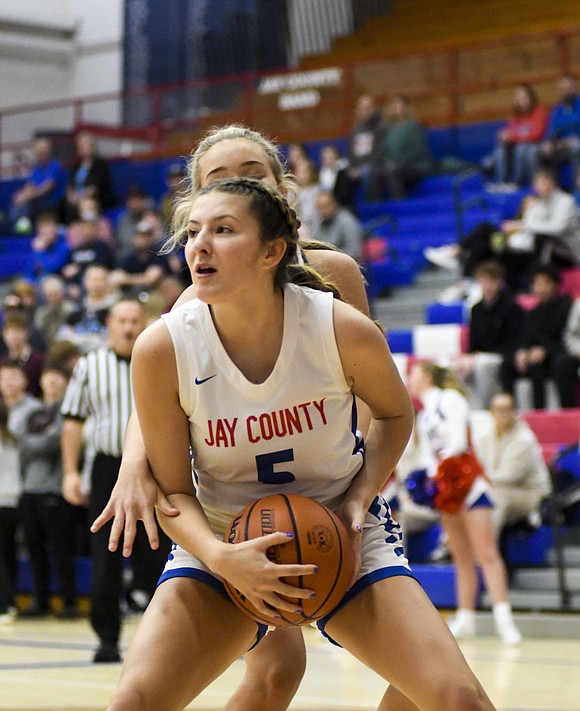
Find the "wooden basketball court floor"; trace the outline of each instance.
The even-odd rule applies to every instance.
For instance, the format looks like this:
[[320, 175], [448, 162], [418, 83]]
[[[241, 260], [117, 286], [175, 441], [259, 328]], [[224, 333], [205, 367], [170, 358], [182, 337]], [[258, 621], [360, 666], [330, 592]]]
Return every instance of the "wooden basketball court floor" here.
[[[87, 620], [83, 618], [77, 621], [17, 621], [0, 627], [0, 709], [14, 711], [88, 711], [105, 708], [119, 675], [120, 665], [95, 665], [90, 662], [96, 642]], [[499, 711], [580, 711], [580, 639], [543, 639], [527, 637], [518, 648], [505, 647], [496, 638], [482, 636], [461, 644], [462, 649]], [[384, 690], [384, 682], [344, 651], [328, 643], [315, 629], [305, 628], [308, 651], [308, 665], [306, 675], [291, 707], [291, 711], [369, 711], [376, 708]], [[244, 662], [239, 660], [187, 708], [208, 711], [219, 710], [243, 674]], [[125, 624], [123, 642], [125, 647], [135, 629], [136, 620], [131, 618]]]

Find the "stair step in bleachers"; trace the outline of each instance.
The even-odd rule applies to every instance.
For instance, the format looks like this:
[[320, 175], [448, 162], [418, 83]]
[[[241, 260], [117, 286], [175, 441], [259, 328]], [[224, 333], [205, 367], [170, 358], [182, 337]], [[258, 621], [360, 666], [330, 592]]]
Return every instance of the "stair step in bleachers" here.
[[427, 304], [425, 311], [425, 320], [427, 324], [467, 324], [469, 320], [469, 310], [463, 302], [458, 302], [446, 304], [436, 302]]

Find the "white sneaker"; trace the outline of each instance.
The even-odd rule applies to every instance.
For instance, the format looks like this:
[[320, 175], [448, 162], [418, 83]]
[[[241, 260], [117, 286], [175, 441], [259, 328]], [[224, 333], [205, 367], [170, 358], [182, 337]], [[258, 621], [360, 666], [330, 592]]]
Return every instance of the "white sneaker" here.
[[448, 621], [448, 626], [451, 632], [456, 639], [466, 639], [474, 637], [476, 633], [475, 624], [475, 617], [473, 613], [469, 614], [462, 614], [462, 611], [458, 611], [454, 618]]
[[515, 624], [516, 623], [511, 622], [500, 625], [496, 625], [496, 632], [504, 644], [514, 646], [520, 644], [522, 640], [522, 636]]
[[4, 613], [0, 614], [0, 626], [7, 625], [15, 621], [17, 614], [15, 608], [10, 608]]
[[440, 247], [430, 247], [425, 249], [423, 253], [426, 259], [435, 265], [452, 271], [458, 269], [459, 265], [459, 261], [455, 253], [456, 249], [455, 245], [445, 245]]
[[441, 304], [452, 304], [462, 302], [465, 297], [465, 291], [463, 282], [459, 282], [444, 289], [437, 297], [437, 302]]

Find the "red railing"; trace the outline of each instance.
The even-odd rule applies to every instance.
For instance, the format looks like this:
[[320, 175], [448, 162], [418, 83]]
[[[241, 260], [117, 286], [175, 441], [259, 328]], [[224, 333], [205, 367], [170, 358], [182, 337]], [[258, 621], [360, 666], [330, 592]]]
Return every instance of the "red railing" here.
[[542, 32], [411, 54], [384, 56], [298, 72], [286, 69], [277, 73], [279, 90], [265, 94], [265, 79], [273, 86], [272, 74], [246, 73], [213, 80], [170, 84], [146, 89], [95, 95], [16, 107], [0, 112], [0, 177], [17, 177], [25, 174], [30, 163], [30, 140], [36, 131], [54, 132], [56, 142], [70, 143], [70, 136], [82, 129], [89, 129], [99, 136], [99, 149], [105, 156], [138, 158], [177, 155], [188, 152], [195, 141], [208, 126], [234, 121], [248, 124], [284, 142], [324, 140], [347, 135], [352, 124], [352, 107], [357, 95], [364, 92], [373, 93], [381, 103], [394, 93], [403, 92], [411, 98], [419, 118], [429, 126], [448, 126], [504, 118], [510, 110], [512, 88], [523, 80], [535, 86], [542, 101], [552, 104], [556, 95], [556, 80], [562, 73], [580, 70], [580, 30], [579, 26], [558, 32]]

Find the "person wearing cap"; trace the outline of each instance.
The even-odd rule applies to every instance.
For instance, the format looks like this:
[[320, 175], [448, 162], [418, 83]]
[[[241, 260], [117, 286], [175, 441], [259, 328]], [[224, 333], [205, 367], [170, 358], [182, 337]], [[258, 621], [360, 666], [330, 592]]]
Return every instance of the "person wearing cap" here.
[[150, 221], [143, 220], [137, 224], [133, 236], [133, 249], [120, 260], [119, 267], [111, 273], [111, 283], [120, 288], [125, 296], [136, 296], [141, 292], [148, 292], [157, 287], [163, 278], [170, 273], [170, 269], [167, 257], [157, 253], [155, 231]]
[[122, 212], [117, 223], [115, 234], [116, 254], [119, 261], [123, 259], [133, 248], [133, 243], [132, 238], [138, 223], [142, 220], [144, 211], [151, 206], [152, 201], [145, 191], [139, 185], [133, 185], [127, 190], [125, 201], [125, 208]]
[[529, 377], [532, 383], [534, 409], [543, 409], [545, 405], [545, 381], [554, 376], [555, 365], [566, 352], [564, 342], [564, 334], [571, 305], [571, 299], [567, 294], [559, 295], [561, 279], [558, 269], [552, 265], [537, 265], [532, 271], [531, 277], [532, 291], [538, 300], [537, 306], [524, 313], [521, 335], [515, 353], [504, 358], [500, 371], [501, 384], [504, 391], [513, 395], [515, 379]]

